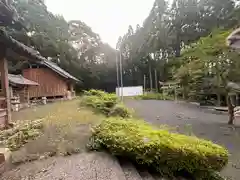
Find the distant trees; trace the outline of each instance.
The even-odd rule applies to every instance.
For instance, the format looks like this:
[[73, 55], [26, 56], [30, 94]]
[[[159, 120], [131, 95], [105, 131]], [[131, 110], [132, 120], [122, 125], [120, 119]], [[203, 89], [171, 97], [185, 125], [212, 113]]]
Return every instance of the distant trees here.
[[[1, 12], [6, 5], [7, 10], [12, 9], [11, 14], [15, 17], [21, 17], [21, 23], [25, 28], [25, 30], [20, 30], [13, 27], [10, 21], [3, 23], [3, 21], [0, 22], [3, 27], [15, 38], [28, 46], [34, 47], [38, 51], [45, 57], [48, 58], [57, 63], [63, 68], [71, 73], [75, 76], [83, 80], [81, 87], [88, 89], [89, 88], [100, 88], [107, 89], [111, 91], [115, 89], [115, 50], [108, 45], [103, 43], [100, 38], [99, 35], [92, 31], [90, 27], [80, 20], [73, 20], [68, 22], [61, 16], [55, 15], [48, 11], [44, 1], [40, 0], [30, 0], [26, 1], [22, 0], [16, 0], [12, 1], [11, 5], [6, 1], [2, 0], [0, 4]], [[19, 58], [11, 54], [8, 58], [10, 61], [10, 71], [15, 71], [15, 66], [20, 67]], [[6, 11], [6, 13], [10, 13], [10, 11]]]
[[135, 82], [136, 84], [143, 83], [143, 74], [147, 75], [147, 86], [150, 87], [153, 82], [152, 74], [156, 69], [157, 73], [157, 78], [162, 81], [173, 80], [173, 74], [174, 69], [181, 65], [182, 62], [173, 57], [180, 57], [183, 49], [185, 49], [193, 43], [197, 41], [202, 37], [208, 36], [215, 28], [231, 28], [237, 24], [238, 8], [232, 0], [225, 0], [220, 2], [217, 0], [175, 0], [170, 4], [163, 0], [156, 0], [153, 5], [148, 17], [144, 21], [143, 25], [137, 25], [136, 29], [133, 29], [131, 25], [123, 37], [120, 44], [121, 50], [124, 57], [124, 83], [127, 84]]
[[[222, 92], [225, 92], [224, 88], [225, 84], [228, 80], [238, 81], [238, 54], [231, 51], [226, 47], [224, 39], [228, 34], [230, 29], [235, 27], [239, 23], [240, 15], [240, 9], [236, 3], [232, 0], [173, 0], [171, 4], [163, 0], [155, 0], [152, 8], [142, 25], [134, 26], [130, 25], [125, 34], [122, 35], [117, 44], [117, 48], [121, 50], [123, 63], [123, 77], [124, 85], [142, 85], [145, 74], [147, 81], [147, 88], [154, 88], [156, 80], [163, 82], [168, 81], [178, 81], [182, 86], [181, 93], [186, 98], [192, 98], [198, 100], [202, 98], [202, 92], [216, 92], [219, 105]], [[13, 0], [12, 5], [21, 19], [21, 23], [27, 30], [17, 30], [11, 26], [4, 25], [9, 34], [18, 40], [29, 46], [33, 47], [40, 52], [43, 56], [48, 57], [75, 76], [83, 80], [82, 88], [99, 88], [114, 92], [116, 85], [116, 50], [101, 41], [100, 36], [96, 33], [90, 27], [80, 20], [73, 20], [68, 22], [61, 16], [55, 15], [48, 11], [46, 6], [42, 0]], [[18, 62], [18, 58], [11, 54], [10, 60], [12, 64], [10, 71], [14, 71]], [[5, 1], [1, 1], [1, 8]]]

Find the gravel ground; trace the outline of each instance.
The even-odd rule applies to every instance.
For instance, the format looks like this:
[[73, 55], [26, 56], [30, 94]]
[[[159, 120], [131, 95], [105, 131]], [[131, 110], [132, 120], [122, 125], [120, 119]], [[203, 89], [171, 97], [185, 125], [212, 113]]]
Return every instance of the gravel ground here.
[[230, 161], [227, 167], [223, 170], [222, 174], [228, 178], [234, 180], [238, 180], [240, 176], [240, 119], [236, 120], [236, 124], [234, 127], [227, 125], [228, 117], [226, 114], [217, 114], [210, 110], [204, 109], [198, 106], [186, 103], [179, 102], [165, 101], [156, 101], [152, 100], [144, 101], [130, 100], [126, 100], [126, 105], [135, 110], [136, 114], [147, 121], [156, 125], [160, 125], [164, 124], [170, 126], [173, 130], [187, 135], [191, 134], [202, 138], [207, 139], [224, 146], [228, 148], [231, 154]]
[[[215, 113], [212, 111], [198, 107], [198, 106], [185, 103], [179, 103], [168, 101], [148, 101], [126, 100], [127, 105], [135, 110], [138, 116], [155, 125], [161, 125], [165, 124], [172, 128], [173, 131], [175, 131], [186, 134], [193, 134], [199, 137], [211, 140], [228, 148], [231, 154], [230, 161], [227, 167], [223, 170], [222, 174], [232, 180], [238, 180], [240, 176], [240, 119], [236, 121], [236, 126], [232, 127], [227, 125], [227, 115]], [[56, 157], [44, 160], [23, 164], [10, 171], [6, 172], [0, 179], [3, 180], [125, 180], [125, 177], [121, 167], [115, 159], [113, 159], [104, 153], [82, 153], [80, 154], [71, 156], [66, 158], [62, 157]]]
[[37, 161], [30, 163], [23, 164], [16, 168], [12, 170], [5, 173], [0, 179], [3, 180], [125, 180], [125, 176], [117, 160], [108, 155], [104, 153], [84, 153], [80, 154], [67, 157], [55, 157], [45, 160]]

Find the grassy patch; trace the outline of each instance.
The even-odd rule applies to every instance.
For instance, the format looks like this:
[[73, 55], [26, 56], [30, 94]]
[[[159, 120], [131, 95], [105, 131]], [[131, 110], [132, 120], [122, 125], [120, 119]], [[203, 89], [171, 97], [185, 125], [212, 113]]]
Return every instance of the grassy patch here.
[[188, 136], [172, 133], [165, 129], [159, 129], [155, 128], [143, 121], [132, 119], [109, 118], [105, 120], [98, 126], [94, 129], [92, 137], [88, 147], [95, 150], [100, 150], [105, 149], [115, 155], [125, 157], [140, 164], [145, 165], [154, 169], [163, 175], [170, 176], [176, 176], [180, 174], [195, 176], [199, 179], [206, 179], [206, 175], [208, 178], [212, 172], [219, 171], [228, 163], [228, 151], [224, 148], [209, 141], [190, 136]]
[[24, 145], [18, 146], [14, 149], [13, 156], [13, 163], [18, 163], [37, 159], [55, 155], [69, 155], [73, 153], [77, 153], [85, 150], [86, 143], [91, 135], [91, 131], [90, 130], [92, 126], [100, 123], [102, 119], [102, 116], [94, 114], [92, 111], [83, 107], [79, 107], [79, 99], [76, 100], [60, 102], [23, 110], [14, 114], [13, 116], [16, 122], [33, 122], [37, 119], [41, 119], [42, 124], [43, 126], [39, 135], [32, 140], [27, 141]]

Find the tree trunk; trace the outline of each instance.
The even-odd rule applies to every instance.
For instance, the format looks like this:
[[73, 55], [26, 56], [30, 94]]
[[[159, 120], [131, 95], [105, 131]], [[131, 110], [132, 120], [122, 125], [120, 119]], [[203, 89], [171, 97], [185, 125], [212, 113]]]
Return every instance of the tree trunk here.
[[150, 90], [152, 93], [153, 85], [152, 78], [152, 74], [151, 63], [149, 66], [149, 71], [150, 85]]
[[8, 72], [8, 63], [6, 57], [5, 58], [6, 52], [6, 47], [4, 45], [0, 44], [0, 72], [1, 76], [0, 76], [2, 92], [5, 99], [4, 108], [6, 109], [7, 115], [6, 120], [5, 118], [4, 126], [7, 127], [8, 127], [9, 123], [11, 120], [11, 112], [10, 95], [9, 87]]
[[234, 107], [231, 100], [231, 96], [229, 95], [227, 95], [227, 103], [228, 109], [229, 119], [228, 123], [229, 125], [233, 125], [234, 123]]
[[217, 106], [221, 106], [221, 96], [218, 92], [217, 95]]
[[175, 57], [180, 57], [181, 53], [181, 49], [180, 44], [177, 44], [175, 48]]
[[175, 57], [180, 57], [181, 53], [181, 43], [180, 36], [180, 32], [177, 32], [176, 42], [175, 47]]
[[216, 65], [217, 71], [216, 70], [217, 74], [217, 92], [218, 90], [217, 95], [217, 105], [220, 106], [221, 104], [221, 94], [220, 96], [221, 87], [220, 89], [221, 83], [221, 79], [219, 67], [219, 63], [217, 61], [217, 67]]
[[155, 71], [155, 90], [157, 94], [158, 92], [158, 83], [157, 74], [157, 70], [155, 69], [154, 73]]

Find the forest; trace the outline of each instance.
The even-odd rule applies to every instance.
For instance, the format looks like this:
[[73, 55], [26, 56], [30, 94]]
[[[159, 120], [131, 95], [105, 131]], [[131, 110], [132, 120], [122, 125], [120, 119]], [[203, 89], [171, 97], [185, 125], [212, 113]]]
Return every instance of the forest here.
[[[131, 25], [126, 29], [126, 33], [119, 37], [116, 47], [112, 47], [102, 41], [99, 35], [95, 32], [85, 23], [80, 20], [72, 20], [67, 22], [63, 16], [51, 13], [47, 8], [43, 0], [13, 0], [11, 5], [15, 10], [19, 20], [25, 28], [21, 29], [11, 26], [3, 27], [11, 36], [28, 46], [32, 47], [41, 53], [41, 55], [55, 62], [60, 66], [73, 75], [82, 80], [82, 84], [78, 84], [78, 90], [89, 89], [102, 89], [110, 92], [115, 90], [117, 84], [116, 65], [116, 58], [122, 56], [123, 68], [123, 85], [128, 86], [143, 85], [144, 75], [146, 78], [146, 88], [152, 90], [159, 90], [159, 82], [175, 82], [179, 84], [178, 92], [181, 98], [200, 101], [213, 98], [220, 105], [226, 93], [226, 83], [229, 81], [240, 82], [240, 66], [238, 53], [226, 47], [225, 40], [229, 33], [239, 25], [240, 19], [240, 7], [237, 0], [175, 0], [171, 1], [161, 0], [155, 0], [151, 10], [143, 23], [135, 26]], [[19, 61], [20, 57], [13, 55], [8, 55], [10, 62], [9, 70], [12, 74], [18, 69], [23, 61]]]

